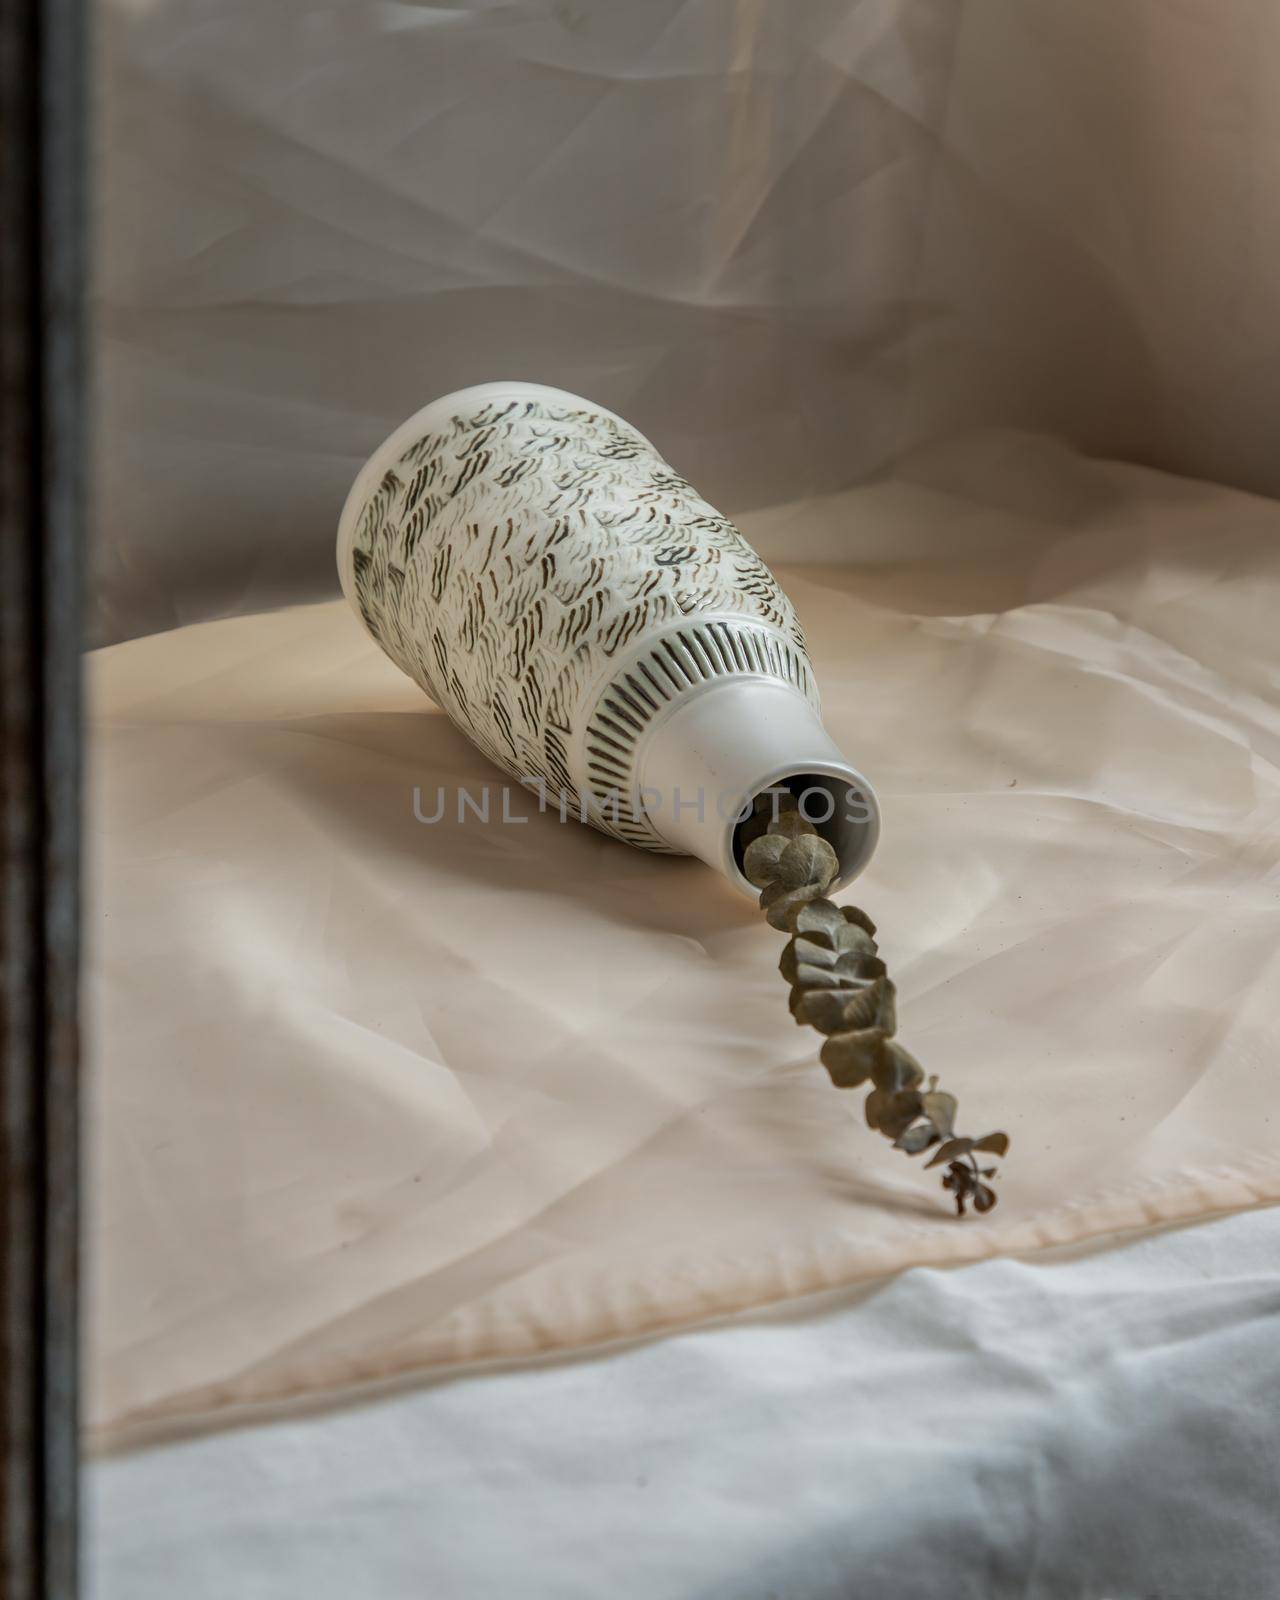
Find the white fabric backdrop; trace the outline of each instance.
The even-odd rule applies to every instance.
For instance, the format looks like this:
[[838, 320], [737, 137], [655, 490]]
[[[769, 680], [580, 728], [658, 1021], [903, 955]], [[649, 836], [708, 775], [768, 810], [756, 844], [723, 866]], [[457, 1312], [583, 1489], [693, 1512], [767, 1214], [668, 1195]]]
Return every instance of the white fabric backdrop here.
[[[437, 5], [370, 0], [101, 0], [98, 128], [100, 457], [94, 642], [334, 592], [331, 531], [357, 464], [392, 426], [435, 394], [490, 377], [529, 377], [584, 393], [635, 421], [713, 502], [732, 514], [844, 488], [962, 421], [1057, 430], [1087, 448], [1266, 491], [1280, 489], [1275, 437], [1280, 407], [1280, 94], [1280, 9], [1252, 0], [809, 0], [797, 7], [752, 0], [475, 0]], [[794, 524], [766, 558], [806, 559], [807, 534]]]

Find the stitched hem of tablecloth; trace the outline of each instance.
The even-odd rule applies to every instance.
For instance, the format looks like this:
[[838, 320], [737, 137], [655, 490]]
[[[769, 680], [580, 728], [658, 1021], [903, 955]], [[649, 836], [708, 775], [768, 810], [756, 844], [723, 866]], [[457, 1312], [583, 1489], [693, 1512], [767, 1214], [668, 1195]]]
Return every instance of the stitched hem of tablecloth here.
[[1263, 1155], [1226, 1167], [1203, 1168], [1141, 1179], [1025, 1217], [920, 1226], [898, 1234], [892, 1246], [843, 1238], [803, 1242], [794, 1252], [775, 1251], [750, 1260], [750, 1284], [739, 1278], [718, 1288], [701, 1283], [713, 1256], [671, 1251], [651, 1278], [598, 1279], [592, 1305], [573, 1330], [551, 1333], [531, 1310], [499, 1315], [484, 1308], [463, 1308], [450, 1330], [404, 1351], [362, 1360], [332, 1360], [304, 1384], [266, 1376], [257, 1386], [249, 1373], [166, 1398], [85, 1430], [85, 1445], [91, 1454], [115, 1453], [209, 1429], [266, 1421], [290, 1406], [349, 1402], [386, 1386], [549, 1357], [588, 1354], [608, 1346], [687, 1330], [713, 1321], [890, 1276], [912, 1268], [961, 1265], [1002, 1256], [1017, 1256], [1153, 1226], [1192, 1222], [1280, 1200], [1280, 1155]]

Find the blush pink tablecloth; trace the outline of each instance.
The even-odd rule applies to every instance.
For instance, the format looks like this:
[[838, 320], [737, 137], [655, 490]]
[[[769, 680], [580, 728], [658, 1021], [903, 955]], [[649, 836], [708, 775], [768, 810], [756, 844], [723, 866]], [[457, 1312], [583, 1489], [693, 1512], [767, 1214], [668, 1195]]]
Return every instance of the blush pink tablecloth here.
[[899, 562], [781, 571], [809, 634], [832, 732], [878, 786], [887, 818], [881, 852], [850, 896], [873, 914], [901, 994], [902, 1041], [960, 1095], [967, 1121], [1013, 1134], [996, 1213], [957, 1225], [934, 1181], [862, 1127], [859, 1096], [834, 1092], [816, 1058], [816, 1036], [792, 1025], [775, 967], [782, 939], [700, 864], [646, 857], [513, 797], [511, 825], [415, 821], [411, 794], [498, 781], [495, 772], [376, 650], [340, 602], [195, 626], [99, 652], [91, 661], [90, 893], [92, 1429], [105, 1442], [207, 1413], [425, 1368], [565, 1348], [648, 1332], [922, 1262], [947, 1263], [1280, 1197], [1274, 1034], [1280, 925], [1280, 636], [1280, 509], [1265, 501], [1068, 455], [1039, 440], [1000, 439], [932, 460], [912, 475], [774, 518], [835, 518]]

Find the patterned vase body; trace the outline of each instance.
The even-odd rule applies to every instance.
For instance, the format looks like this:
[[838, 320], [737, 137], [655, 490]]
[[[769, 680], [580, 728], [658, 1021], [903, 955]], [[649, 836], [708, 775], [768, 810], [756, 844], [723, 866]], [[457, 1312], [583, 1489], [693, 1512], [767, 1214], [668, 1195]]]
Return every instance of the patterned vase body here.
[[871, 788], [834, 747], [818, 719], [818, 696], [801, 629], [788, 598], [733, 524], [703, 500], [631, 425], [601, 408], [563, 391], [515, 382], [484, 385], [438, 399], [404, 424], [371, 456], [348, 496], [338, 535], [338, 564], [345, 594], [378, 644], [497, 765], [568, 812], [635, 846], [704, 857], [742, 888], [735, 824], [742, 805], [771, 786], [821, 785], [809, 814], [838, 850], [842, 883], [859, 871], [874, 847], [879, 818]]

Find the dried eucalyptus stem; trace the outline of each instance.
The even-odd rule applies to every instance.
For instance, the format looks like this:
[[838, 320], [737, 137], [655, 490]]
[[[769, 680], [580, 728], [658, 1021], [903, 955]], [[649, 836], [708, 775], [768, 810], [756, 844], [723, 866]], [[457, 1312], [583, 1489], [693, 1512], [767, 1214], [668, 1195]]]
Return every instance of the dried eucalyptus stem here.
[[874, 925], [861, 909], [837, 906], [824, 895], [839, 871], [836, 853], [797, 808], [793, 795], [772, 790], [756, 799], [752, 815], [742, 825], [744, 876], [761, 891], [760, 904], [771, 926], [791, 934], [778, 967], [791, 987], [790, 1010], [798, 1024], [808, 1024], [826, 1036], [820, 1057], [836, 1088], [849, 1089], [872, 1083], [865, 1102], [866, 1121], [910, 1157], [932, 1150], [927, 1167], [948, 1165], [941, 1184], [954, 1198], [958, 1215], [964, 1216], [967, 1202], [979, 1213], [989, 1212], [998, 1201], [990, 1182], [997, 1169], [978, 1163], [981, 1153], [1003, 1158], [1010, 1141], [1003, 1131], [975, 1138], [955, 1135], [956, 1098], [943, 1090], [893, 1037], [896, 1030], [895, 988], [878, 953]]

